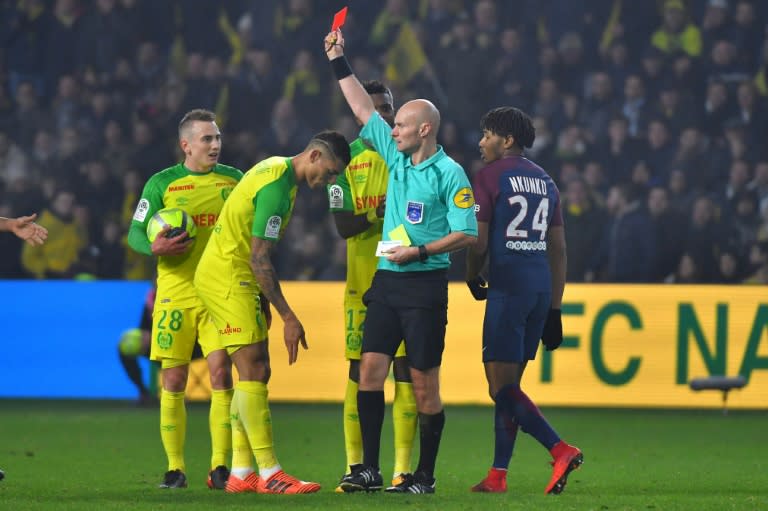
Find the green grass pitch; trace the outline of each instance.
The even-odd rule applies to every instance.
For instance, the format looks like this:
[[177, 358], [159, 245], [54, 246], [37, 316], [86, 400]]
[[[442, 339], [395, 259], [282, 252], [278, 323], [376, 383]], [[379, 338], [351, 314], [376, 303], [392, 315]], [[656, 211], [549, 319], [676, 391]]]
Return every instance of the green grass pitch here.
[[[562, 436], [584, 450], [585, 464], [572, 474], [562, 496], [542, 495], [550, 475], [549, 456], [530, 436], [520, 433], [509, 473], [509, 492], [502, 495], [471, 494], [467, 489], [484, 475], [492, 458], [492, 408], [447, 406], [447, 421], [437, 465], [437, 491], [436, 495], [335, 494], [333, 490], [344, 465], [340, 404], [272, 404], [272, 412], [277, 455], [287, 471], [301, 478], [319, 481], [324, 486], [319, 494], [294, 496], [230, 495], [208, 490], [204, 483], [210, 457], [206, 404], [188, 404], [187, 471], [191, 486], [185, 490], [161, 490], [156, 487], [166, 467], [157, 427], [158, 411], [133, 408], [130, 404], [77, 401], [0, 401], [0, 466], [7, 474], [0, 484], [0, 510], [28, 511], [41, 510], [294, 510], [502, 510], [741, 510], [768, 509], [768, 455], [765, 412], [732, 412], [726, 417], [716, 410], [698, 411], [544, 409], [544, 413]], [[392, 469], [391, 424], [387, 416], [382, 446], [382, 471], [387, 482]]]

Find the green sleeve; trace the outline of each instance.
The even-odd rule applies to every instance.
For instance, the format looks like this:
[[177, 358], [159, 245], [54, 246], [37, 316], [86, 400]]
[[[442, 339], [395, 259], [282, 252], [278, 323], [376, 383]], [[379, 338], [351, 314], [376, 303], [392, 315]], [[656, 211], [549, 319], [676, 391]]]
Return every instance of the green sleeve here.
[[151, 246], [146, 234], [146, 229], [148, 221], [156, 212], [164, 207], [163, 198], [163, 192], [158, 182], [157, 175], [149, 179], [144, 188], [140, 199], [138, 203], [129, 229], [128, 238], [128, 243], [131, 248], [137, 252], [147, 255], [152, 255]]
[[290, 214], [291, 204], [291, 186], [289, 181], [283, 177], [268, 184], [258, 191], [253, 199], [254, 213], [252, 228], [252, 236], [264, 239], [278, 241], [284, 229]]
[[350, 185], [345, 171], [345, 173], [338, 176], [335, 183], [327, 187], [329, 206], [330, 212], [347, 211], [354, 212], [354, 209]]

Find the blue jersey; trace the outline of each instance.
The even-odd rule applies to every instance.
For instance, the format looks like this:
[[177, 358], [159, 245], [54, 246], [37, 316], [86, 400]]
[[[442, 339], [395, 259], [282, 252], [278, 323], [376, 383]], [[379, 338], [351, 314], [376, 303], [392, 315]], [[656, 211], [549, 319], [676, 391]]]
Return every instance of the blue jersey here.
[[550, 226], [558, 226], [563, 224], [558, 190], [552, 179], [541, 167], [521, 156], [513, 156], [495, 161], [479, 171], [473, 182], [476, 204], [476, 214], [478, 222], [488, 223], [489, 279], [489, 288], [517, 294], [536, 292], [551, 292], [551, 277], [547, 254], [547, 231]]

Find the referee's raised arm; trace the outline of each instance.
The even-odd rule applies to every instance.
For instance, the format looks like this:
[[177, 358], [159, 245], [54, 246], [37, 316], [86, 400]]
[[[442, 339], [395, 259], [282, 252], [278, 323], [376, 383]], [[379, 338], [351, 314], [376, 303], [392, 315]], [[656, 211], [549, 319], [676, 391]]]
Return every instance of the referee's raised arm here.
[[325, 38], [324, 45], [326, 54], [331, 64], [335, 76], [338, 81], [344, 96], [354, 115], [362, 125], [366, 124], [375, 110], [374, 104], [362, 85], [354, 74], [344, 54], [344, 40], [341, 30], [331, 31]]

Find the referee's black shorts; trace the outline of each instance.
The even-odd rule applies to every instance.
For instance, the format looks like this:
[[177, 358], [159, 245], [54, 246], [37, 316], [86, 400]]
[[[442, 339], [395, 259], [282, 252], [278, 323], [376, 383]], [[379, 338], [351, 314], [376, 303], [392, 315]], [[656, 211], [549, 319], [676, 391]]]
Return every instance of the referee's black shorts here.
[[448, 286], [447, 270], [411, 272], [395, 272], [384, 270], [377, 270], [371, 286], [362, 299], [367, 308], [362, 341], [362, 353], [369, 352], [382, 353], [393, 357], [401, 341], [405, 341], [407, 359], [411, 367], [421, 371], [440, 366], [444, 349], [447, 318]]

